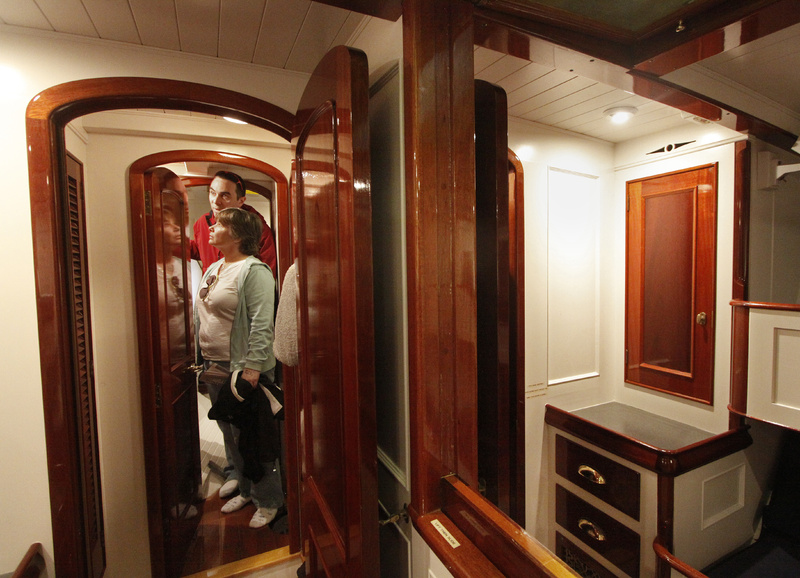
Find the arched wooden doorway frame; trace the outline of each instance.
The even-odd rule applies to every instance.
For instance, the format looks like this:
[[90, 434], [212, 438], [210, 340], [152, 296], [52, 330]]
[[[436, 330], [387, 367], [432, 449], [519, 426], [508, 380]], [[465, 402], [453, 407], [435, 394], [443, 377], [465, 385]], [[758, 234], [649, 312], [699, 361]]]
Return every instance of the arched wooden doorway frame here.
[[[85, 575], [89, 566], [88, 555], [83, 538], [83, 511], [80, 463], [81, 443], [77, 423], [78, 407], [75, 396], [78, 341], [71, 324], [75, 306], [72, 296], [73, 278], [69, 258], [68, 187], [65, 168], [65, 145], [64, 128], [72, 119], [95, 112], [131, 108], [188, 110], [222, 116], [233, 116], [290, 140], [295, 115], [272, 104], [247, 95], [208, 85], [156, 78], [110, 77], [74, 81], [48, 88], [33, 98], [26, 111], [26, 121], [35, 277], [44, 419], [53, 535], [54, 562], [57, 575], [72, 576]], [[80, 241], [85, 244], [85, 233]]]
[[[206, 162], [244, 167], [265, 174], [275, 182], [275, 193], [259, 186], [253, 189], [270, 200], [270, 219], [278, 239], [278, 279], [290, 264], [291, 226], [288, 178], [278, 168], [259, 160], [235, 153], [205, 150], [170, 150], [147, 155], [134, 161], [129, 170], [129, 184], [130, 204], [134, 215], [143, 213], [145, 205], [145, 173], [154, 167], [179, 162]], [[295, 401], [291, 396], [286, 396], [286, 412], [287, 451], [285, 468], [288, 494], [290, 551], [300, 551], [298, 464], [297, 455], [298, 440]], [[140, 385], [143, 392], [156, 389], [151, 378], [160, 374], [148, 345], [152, 332], [148, 315], [139, 315], [137, 325], [139, 344]], [[159, 441], [146, 433], [151, 430], [155, 433], [156, 411], [148, 396], [142, 395], [142, 421], [145, 432], [144, 447], [146, 468], [159, 462]], [[133, 265], [136, 275], [143, 278], [138, 281], [138, 286], [146, 286], [143, 273], [147, 268], [146, 258], [152, 252], [146, 249], [147, 241], [143, 227], [133, 226], [132, 231], [132, 246], [143, 250], [133, 250]], [[162, 556], [158, 554], [164, 546], [160, 523], [162, 512], [148, 508], [148, 522], [152, 564], [160, 567]], [[160, 503], [159, 476], [147, 474], [148, 504]], [[151, 311], [148, 291], [141, 291], [136, 293], [137, 311]], [[193, 178], [194, 184], [207, 185], [212, 180], [208, 178]]]

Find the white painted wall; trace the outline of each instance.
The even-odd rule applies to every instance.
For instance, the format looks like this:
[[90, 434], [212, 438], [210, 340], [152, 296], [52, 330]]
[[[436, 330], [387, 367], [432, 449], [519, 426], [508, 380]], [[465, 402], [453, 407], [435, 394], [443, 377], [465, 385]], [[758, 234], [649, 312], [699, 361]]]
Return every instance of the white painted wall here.
[[[598, 198], [599, 213], [595, 216], [601, 249], [609, 244], [605, 223], [612, 192], [614, 147], [611, 143], [588, 138], [517, 119], [509, 119], [509, 146], [522, 161], [524, 178], [525, 274], [525, 302], [526, 464], [526, 529], [535, 535], [544, 530], [543, 524], [536, 522], [540, 492], [546, 492], [546, 484], [540, 484], [546, 448], [544, 441], [544, 405], [558, 399], [560, 405], [581, 407], [605, 401], [612, 396], [611, 382], [606, 379], [601, 367], [600, 376], [576, 381], [567, 381], [548, 387], [549, 333], [568, 336], [569, 332], [561, 323], [556, 312], [549, 314], [548, 293], [548, 244], [551, 240], [550, 232], [559, 230], [559, 224], [549, 222], [548, 198], [557, 193], [549, 178], [553, 170], [586, 176]], [[598, 304], [608, 299], [605, 275], [601, 275], [597, 286]], [[606, 251], [600, 250], [598, 263], [601, 273], [612, 265]], [[562, 356], [569, 353], [569, 343], [560, 340], [559, 348]], [[600, 327], [605, 323], [605, 309], [601, 306], [598, 310]], [[553, 332], [549, 332], [548, 325], [553, 322]]]
[[[678, 132], [658, 134], [619, 145], [562, 132], [511, 118], [509, 122], [509, 146], [522, 159], [525, 182], [525, 212], [526, 434], [526, 528], [544, 543], [548, 508], [545, 480], [549, 459], [547, 447], [543, 442], [545, 404], [552, 404], [570, 410], [614, 400], [667, 416], [715, 433], [727, 430], [730, 353], [730, 312], [733, 218], [733, 140], [741, 138], [739, 134], [705, 126], [689, 124]], [[713, 162], [719, 162], [717, 321], [715, 372], [715, 404], [712, 408], [623, 383], [625, 257], [625, 181]], [[562, 221], [564, 213], [549, 206], [564, 195], [598, 195], [594, 225], [598, 235], [598, 278], [574, 272], [559, 281], [558, 268], [549, 260], [566, 258], [560, 248], [570, 237], [552, 233], [573, 226]], [[573, 282], [597, 288], [596, 311], [589, 301], [578, 316], [563, 315], [551, 304], [560, 302]], [[585, 362], [574, 364], [575, 370], [566, 369], [562, 357], [576, 354], [567, 337], [592, 331], [599, 327], [597, 351], [582, 347]], [[659, 156], [646, 154], [667, 144], [695, 140], [683, 153]], [[559, 382], [568, 373], [581, 374], [595, 363], [588, 357], [599, 355], [598, 376]], [[557, 190], [562, 179], [552, 176], [566, 170], [582, 178], [570, 179], [566, 190]], [[585, 188], [582, 193], [570, 193], [569, 186]], [[580, 259], [591, 262], [584, 253]]]

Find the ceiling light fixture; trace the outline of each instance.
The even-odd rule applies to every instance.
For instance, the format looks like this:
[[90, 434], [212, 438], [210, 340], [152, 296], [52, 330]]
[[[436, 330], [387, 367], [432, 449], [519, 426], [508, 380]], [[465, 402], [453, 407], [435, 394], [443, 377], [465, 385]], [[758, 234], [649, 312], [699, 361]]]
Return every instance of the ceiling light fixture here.
[[248, 124], [247, 122], [242, 120], [231, 117], [225, 116], [223, 118], [227, 121], [232, 123], [239, 124]]
[[615, 107], [605, 110], [604, 113], [614, 124], [623, 124], [629, 120], [638, 112], [637, 108], [629, 106], [624, 106], [620, 107]]

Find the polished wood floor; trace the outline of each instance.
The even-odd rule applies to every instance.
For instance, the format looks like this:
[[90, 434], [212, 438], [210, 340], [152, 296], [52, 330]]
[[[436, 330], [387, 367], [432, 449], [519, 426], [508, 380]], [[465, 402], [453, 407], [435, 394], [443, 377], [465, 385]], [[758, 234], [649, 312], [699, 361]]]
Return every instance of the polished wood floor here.
[[258, 529], [249, 528], [249, 522], [256, 509], [252, 502], [239, 511], [229, 514], [223, 514], [219, 511], [224, 502], [216, 493], [208, 497], [203, 505], [203, 514], [195, 537], [190, 547], [182, 574], [186, 576], [289, 545], [289, 534], [277, 534], [268, 526]]

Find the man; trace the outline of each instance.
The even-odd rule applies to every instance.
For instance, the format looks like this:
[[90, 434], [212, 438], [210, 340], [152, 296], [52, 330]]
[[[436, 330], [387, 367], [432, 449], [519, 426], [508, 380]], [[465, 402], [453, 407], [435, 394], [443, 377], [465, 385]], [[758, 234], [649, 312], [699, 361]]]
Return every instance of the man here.
[[209, 186], [209, 201], [211, 210], [196, 221], [194, 225], [194, 238], [191, 242], [191, 258], [201, 260], [203, 272], [213, 263], [220, 259], [221, 255], [217, 249], [209, 245], [209, 227], [215, 223], [218, 212], [226, 208], [235, 207], [241, 208], [258, 216], [262, 223], [263, 229], [259, 250], [259, 258], [269, 266], [274, 278], [277, 274], [277, 255], [272, 231], [258, 211], [245, 203], [246, 190], [243, 181], [239, 175], [228, 171], [218, 171]]

